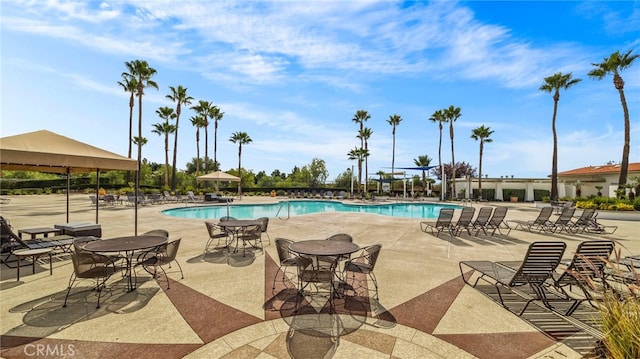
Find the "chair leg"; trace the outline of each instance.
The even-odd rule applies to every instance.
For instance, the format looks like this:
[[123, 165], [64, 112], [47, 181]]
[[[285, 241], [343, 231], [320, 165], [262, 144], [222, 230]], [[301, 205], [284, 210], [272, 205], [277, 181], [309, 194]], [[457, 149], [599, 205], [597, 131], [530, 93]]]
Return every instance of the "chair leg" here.
[[68, 306], [67, 305], [67, 302], [69, 294], [73, 284], [75, 281], [75, 273], [73, 273], [70, 278], [69, 283], [68, 289], [66, 294], [65, 299], [63, 306], [64, 307]]

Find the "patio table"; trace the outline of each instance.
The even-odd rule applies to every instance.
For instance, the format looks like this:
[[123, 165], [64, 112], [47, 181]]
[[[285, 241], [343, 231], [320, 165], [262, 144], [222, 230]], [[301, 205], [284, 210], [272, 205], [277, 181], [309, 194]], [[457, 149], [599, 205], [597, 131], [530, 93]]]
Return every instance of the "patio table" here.
[[37, 228], [18, 229], [18, 234], [21, 239], [22, 237], [22, 233], [27, 234], [31, 236], [31, 239], [35, 239], [38, 234], [43, 234], [45, 238], [46, 237], [48, 237], [49, 232], [50, 233], [58, 234], [62, 232], [62, 230], [57, 228], [45, 227], [39, 227]]
[[232, 240], [228, 242], [227, 248], [230, 248], [231, 243], [236, 242], [236, 251], [238, 245], [237, 240], [238, 234], [249, 226], [261, 225], [262, 223], [261, 221], [252, 219], [235, 219], [233, 220], [219, 221], [218, 226], [222, 227], [226, 231], [232, 234]]
[[136, 273], [132, 270], [133, 264], [133, 256], [136, 251], [155, 248], [163, 245], [168, 242], [168, 238], [160, 236], [128, 236], [124, 237], [119, 237], [110, 239], [98, 240], [90, 242], [84, 245], [83, 249], [91, 252], [108, 253], [124, 253], [124, 258], [126, 262], [126, 275], [128, 278], [128, 291], [133, 291], [136, 287], [137, 283], [134, 283], [131, 275]]

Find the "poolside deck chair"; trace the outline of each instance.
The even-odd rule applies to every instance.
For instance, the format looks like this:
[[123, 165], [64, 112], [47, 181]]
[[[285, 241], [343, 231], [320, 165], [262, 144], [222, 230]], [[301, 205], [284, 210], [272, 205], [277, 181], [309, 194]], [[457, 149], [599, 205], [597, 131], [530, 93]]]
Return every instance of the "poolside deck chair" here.
[[[507, 207], [496, 207], [490, 219], [485, 226], [485, 232], [491, 230], [492, 237], [497, 230], [501, 235], [507, 235], [511, 232], [511, 227], [506, 223], [505, 219], [508, 209]], [[503, 229], [507, 231], [506, 234], [503, 234], [502, 231]]]
[[440, 233], [445, 230], [449, 231], [450, 235], [453, 236], [452, 220], [454, 213], [454, 208], [442, 208], [439, 213], [439, 215], [436, 222], [428, 221], [424, 221], [420, 222], [421, 230], [426, 233], [428, 229], [431, 231], [432, 235], [436, 235], [437, 238]]
[[[509, 310], [503, 296], [501, 288], [508, 289], [527, 301], [524, 306], [516, 315], [521, 316], [530, 304], [535, 301], [541, 301], [548, 309], [553, 309], [550, 302], [558, 299], [548, 297], [545, 282], [553, 279], [553, 275], [560, 262], [566, 248], [565, 242], [532, 242], [520, 264], [516, 269], [506, 263], [487, 261], [459, 261], [459, 266], [462, 278], [465, 283], [475, 288], [480, 280], [495, 286], [501, 304]], [[527, 285], [531, 291], [523, 290]], [[470, 281], [477, 274], [475, 282]], [[469, 270], [477, 272], [469, 275]], [[566, 297], [559, 300], [567, 301]]]
[[24, 240], [17, 235], [16, 235], [8, 221], [4, 217], [0, 216], [0, 230], [1, 246], [2, 246], [0, 258], [1, 262], [8, 267], [13, 268], [9, 263], [13, 262], [10, 258], [15, 250], [22, 249], [36, 249], [49, 248], [59, 252], [70, 252], [73, 244], [73, 237], [66, 235], [61, 235], [40, 239], [34, 239]]
[[604, 225], [597, 221], [597, 212], [595, 212], [591, 218], [591, 219], [584, 221], [587, 222], [583, 225], [581, 227], [582, 232], [593, 234], [613, 234], [616, 230], [618, 226]]
[[549, 207], [542, 207], [537, 217], [537, 218], [532, 221], [514, 220], [507, 221], [515, 224], [514, 229], [518, 229], [518, 228], [532, 232], [534, 230], [540, 230], [546, 226], [551, 225], [550, 219], [552, 214], [553, 214], [554, 208], [549, 206]]
[[475, 220], [473, 221], [472, 226], [476, 231], [475, 236], [477, 236], [481, 230], [486, 236], [486, 228], [487, 224], [491, 218], [493, 213], [493, 207], [481, 207], [479, 211]]
[[551, 232], [553, 233], [565, 231], [568, 233], [571, 233], [572, 223], [572, 219], [576, 209], [575, 207], [564, 207], [562, 211], [556, 220], [552, 222], [547, 226], [542, 227], [542, 229], [538, 232]]
[[[595, 307], [593, 303], [594, 298], [592, 294], [596, 284], [601, 285], [605, 291], [611, 288], [605, 279], [606, 272], [605, 270], [614, 249], [614, 242], [609, 240], [582, 241], [578, 246], [571, 261], [561, 273], [555, 272], [553, 278], [553, 285], [565, 294], [568, 298], [574, 298], [575, 302], [565, 315], [571, 315], [581, 302], [588, 301], [591, 305]], [[573, 286], [579, 287], [583, 294], [583, 298], [577, 298], [565, 289]]]
[[473, 229], [473, 219], [475, 212], [475, 207], [464, 207], [461, 211], [460, 217], [458, 219], [455, 224], [452, 224], [452, 230], [455, 235], [458, 236], [462, 230], [466, 230], [469, 235], [471, 235], [471, 229]]
[[589, 226], [593, 218], [595, 218], [596, 212], [596, 208], [585, 208], [579, 217], [573, 221], [569, 223], [570, 230], [575, 233], [581, 232], [585, 231], [587, 226]]

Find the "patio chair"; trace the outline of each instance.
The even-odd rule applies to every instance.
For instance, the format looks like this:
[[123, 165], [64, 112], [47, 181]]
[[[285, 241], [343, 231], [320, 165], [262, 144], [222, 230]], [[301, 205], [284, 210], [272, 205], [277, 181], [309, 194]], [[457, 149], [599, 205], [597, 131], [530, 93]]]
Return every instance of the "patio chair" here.
[[[374, 271], [375, 266], [382, 246], [378, 244], [365, 247], [359, 255], [347, 261], [345, 264], [342, 275], [344, 279], [347, 290], [352, 290], [356, 296], [359, 288], [366, 288], [368, 294], [372, 289], [369, 289], [367, 277], [370, 278], [374, 286], [374, 293], [373, 297], [377, 302], [378, 298], [378, 289], [377, 280]], [[351, 273], [351, 284], [347, 284], [349, 277], [349, 273]], [[355, 286], [356, 282], [359, 283], [357, 287]]]
[[[496, 288], [501, 305], [509, 310], [502, 294], [501, 288], [505, 288], [525, 299], [526, 303], [517, 315], [521, 316], [532, 301], [540, 300], [548, 309], [553, 309], [550, 302], [556, 300], [548, 297], [545, 282], [553, 279], [553, 274], [560, 263], [566, 247], [565, 242], [533, 242], [529, 246], [524, 258], [517, 267], [513, 266], [506, 262], [478, 261], [459, 261], [459, 266], [462, 278], [465, 283], [475, 288], [480, 280], [492, 285]], [[469, 274], [469, 269], [477, 272], [478, 276], [473, 284], [471, 283], [474, 273]], [[531, 291], [526, 293], [522, 288], [527, 285]], [[566, 297], [559, 299], [567, 302]]]
[[236, 252], [239, 242], [242, 242], [243, 250], [243, 257], [247, 256], [246, 255], [246, 249], [247, 243], [254, 248], [258, 248], [264, 251], [261, 237], [262, 231], [262, 225], [250, 225], [243, 227], [238, 233], [236, 239]]
[[112, 263], [114, 264], [119, 261], [125, 258], [117, 255], [110, 255], [98, 253], [94, 256], [95, 252], [88, 251], [83, 248], [86, 244], [101, 239], [93, 236], [83, 236], [81, 237], [75, 237], [73, 240], [73, 248], [76, 253], [80, 253], [85, 254], [92, 257], [93, 262], [98, 263], [102, 263], [107, 264]]
[[535, 229], [535, 230], [539, 230], [544, 227], [550, 225], [551, 222], [549, 220], [552, 214], [553, 214], [554, 208], [549, 206], [549, 207], [542, 207], [537, 217], [537, 218], [532, 221], [516, 220], [510, 220], [507, 222], [515, 223], [514, 229], [518, 229], [527, 230], [531, 232]]
[[503, 229], [507, 230], [506, 235], [510, 234], [511, 228], [506, 222], [505, 219], [508, 208], [506, 207], [496, 207], [490, 219], [485, 226], [485, 231], [490, 230], [492, 231], [491, 235], [493, 236], [497, 230], [501, 235], [504, 235], [501, 230]]
[[102, 291], [106, 286], [107, 280], [115, 273], [126, 270], [126, 267], [118, 266], [107, 257], [100, 254], [90, 252], [81, 250], [82, 251], [72, 251], [71, 256], [72, 258], [73, 268], [63, 306], [66, 307], [70, 292], [74, 284], [77, 279], [90, 279], [95, 281], [95, 285], [90, 289], [98, 291], [98, 296], [96, 308], [100, 308], [100, 300]]
[[458, 219], [455, 224], [452, 224], [452, 231], [457, 237], [462, 230], [466, 230], [469, 235], [471, 235], [471, 230], [473, 227], [472, 223], [475, 212], [475, 207], [464, 207], [461, 211], [460, 217]]
[[167, 264], [170, 268], [172, 262], [174, 262], [178, 265], [181, 275], [181, 279], [184, 279], [183, 271], [179, 262], [177, 261], [176, 256], [180, 245], [181, 239], [177, 239], [167, 243], [156, 249], [144, 252], [139, 256], [137, 265], [142, 265], [145, 270], [157, 279], [157, 271], [159, 267], [167, 280], [167, 289], [170, 289], [169, 279], [163, 266]]
[[475, 219], [472, 224], [473, 228], [476, 229], [475, 237], [479, 234], [481, 230], [486, 236], [487, 232], [486, 231], [487, 225], [491, 218], [493, 213], [493, 207], [481, 207]]
[[[214, 241], [218, 241], [217, 242], [214, 248], [218, 249], [219, 248], [224, 248], [229, 246], [229, 233], [223, 229], [223, 228], [212, 222], [204, 221], [208, 232], [209, 237], [207, 241], [205, 246], [204, 253], [208, 252], [210, 247]], [[221, 246], [221, 241], [224, 237], [224, 245]]]
[[282, 238], [275, 238], [275, 245], [277, 250], [279, 262], [279, 267], [274, 276], [273, 284], [272, 289], [272, 295], [275, 291], [276, 280], [278, 277], [278, 273], [282, 272], [282, 281], [284, 285], [286, 282], [286, 272], [288, 267], [298, 267], [299, 263], [300, 257], [296, 255], [289, 250], [289, 245], [294, 242], [288, 239]]
[[452, 220], [454, 213], [454, 208], [442, 208], [439, 213], [437, 220], [435, 223], [431, 221], [426, 221], [420, 222], [421, 230], [426, 233], [428, 229], [431, 231], [432, 235], [436, 235], [437, 238], [441, 232], [447, 229], [452, 237], [453, 235]]
[[[347, 255], [340, 255], [338, 256], [324, 256], [318, 257], [318, 261], [323, 262], [324, 266], [329, 268], [337, 265], [339, 261], [343, 260], [347, 260], [351, 257]], [[344, 233], [340, 233], [329, 236], [326, 240], [334, 241], [353, 242], [353, 239], [351, 235]]]
[[[571, 315], [581, 302], [588, 301], [591, 305], [595, 307], [593, 303], [594, 298], [592, 293], [598, 281], [604, 290], [612, 289], [605, 279], [606, 272], [605, 268], [610, 261], [609, 258], [614, 249], [614, 242], [609, 240], [594, 240], [581, 242], [578, 246], [573, 257], [565, 269], [562, 273], [555, 272], [553, 278], [553, 285], [568, 297], [574, 298], [575, 302], [565, 315]], [[565, 288], [574, 286], [578, 287], [582, 292], [584, 298], [576, 298]]]
[[[586, 232], [592, 234], [613, 234], [616, 230], [618, 226], [606, 226], [602, 224], [597, 221], [597, 213], [595, 209], [593, 209], [593, 213], [590, 218], [586, 218], [588, 216], [584, 214], [585, 209], [582, 214], [580, 218], [573, 223], [573, 229], [577, 232], [582, 233]], [[584, 219], [580, 220], [584, 215]]]
[[328, 268], [317, 264], [312, 257], [300, 256], [296, 262], [297, 266], [298, 284], [298, 292], [303, 296], [326, 296], [326, 297], [332, 310], [335, 285], [334, 287], [334, 273], [333, 268]]
[[556, 220], [552, 222], [547, 226], [542, 227], [539, 232], [549, 232], [553, 233], [565, 231], [568, 233], [571, 233], [572, 223], [572, 219], [576, 209], [575, 207], [564, 207], [562, 211]]
[[270, 237], [267, 231], [268, 230], [269, 218], [267, 217], [261, 217], [257, 219], [257, 220], [261, 222], [261, 232], [264, 234], [266, 234], [269, 242], [269, 244], [271, 244]]
[[177, 202], [177, 198], [176, 196], [172, 196], [168, 191], [163, 191], [164, 201], [167, 202]]

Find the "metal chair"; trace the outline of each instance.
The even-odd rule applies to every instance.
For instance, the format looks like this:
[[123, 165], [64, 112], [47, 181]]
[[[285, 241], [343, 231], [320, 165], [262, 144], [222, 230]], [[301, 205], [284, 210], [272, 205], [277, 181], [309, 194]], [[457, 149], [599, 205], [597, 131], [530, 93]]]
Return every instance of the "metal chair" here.
[[[224, 248], [229, 246], [229, 233], [219, 226], [214, 223], [210, 222], [205, 222], [206, 227], [209, 235], [209, 237], [205, 246], [204, 252], [207, 253], [209, 249], [213, 242], [217, 240], [217, 244], [214, 248], [218, 249], [219, 248]], [[224, 245], [221, 246], [221, 239], [224, 238]]]
[[[378, 298], [378, 289], [377, 280], [374, 271], [375, 266], [382, 246], [379, 244], [364, 247], [361, 254], [347, 261], [345, 264], [342, 276], [346, 282], [349, 278], [348, 274], [351, 273], [351, 284], [349, 285], [349, 289], [353, 290], [356, 296], [359, 288], [366, 288], [368, 293], [370, 290], [367, 284], [367, 276], [371, 279], [374, 285], [374, 295], [373, 297], [377, 302]], [[358, 287], [354, 286], [357, 281], [359, 283]], [[363, 275], [365, 275], [356, 277], [356, 273]]]
[[278, 255], [279, 263], [279, 267], [274, 276], [273, 284], [272, 289], [272, 295], [275, 291], [275, 286], [277, 277], [279, 272], [282, 272], [282, 281], [284, 285], [286, 282], [286, 271], [288, 267], [297, 267], [300, 257], [294, 254], [289, 250], [289, 245], [294, 242], [288, 239], [282, 238], [276, 238], [275, 243]]
[[127, 268], [118, 266], [107, 257], [99, 254], [81, 250], [82, 251], [72, 251], [71, 255], [74, 270], [70, 278], [68, 288], [63, 306], [66, 307], [68, 298], [72, 287], [77, 279], [94, 279], [96, 284], [91, 289], [97, 290], [98, 294], [98, 298], [96, 308], [100, 308], [100, 299], [102, 290], [106, 287], [106, 281], [114, 274]]
[[248, 242], [252, 247], [261, 249], [263, 252], [262, 238], [261, 240], [262, 229], [262, 225], [258, 224], [259, 225], [249, 225], [244, 227], [238, 232], [236, 240], [236, 252], [240, 241], [242, 242], [243, 250], [243, 257], [247, 256], [246, 255], [246, 246]]
[[267, 217], [261, 217], [257, 219], [257, 220], [262, 222], [261, 227], [261, 232], [267, 235], [267, 236], [269, 243], [270, 244], [271, 244], [270, 237], [267, 231], [269, 222], [269, 218]]
[[142, 265], [145, 270], [157, 278], [157, 269], [160, 268], [167, 280], [167, 289], [170, 289], [169, 279], [163, 266], [168, 265], [170, 266], [172, 262], [175, 262], [179, 267], [181, 275], [181, 279], [184, 279], [184, 275], [181, 266], [177, 260], [176, 257], [179, 247], [181, 239], [177, 239], [159, 247], [157, 249], [145, 252], [139, 257], [138, 265]]

